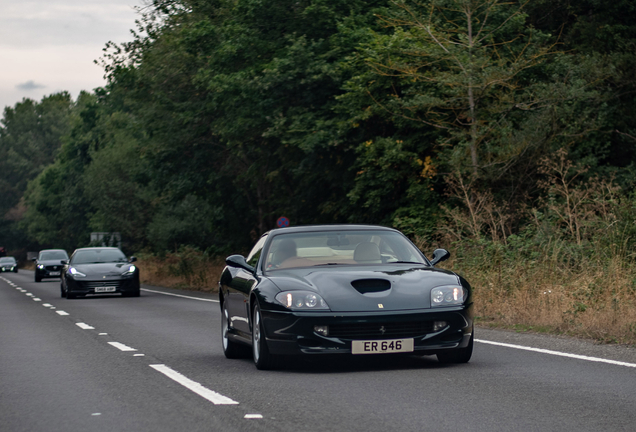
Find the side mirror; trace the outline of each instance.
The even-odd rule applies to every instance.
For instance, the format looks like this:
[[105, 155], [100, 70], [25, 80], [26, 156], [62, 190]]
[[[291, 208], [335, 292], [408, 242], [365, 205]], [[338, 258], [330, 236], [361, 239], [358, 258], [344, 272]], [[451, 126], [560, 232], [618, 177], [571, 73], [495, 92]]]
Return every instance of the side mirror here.
[[61, 260], [60, 263], [66, 265], [69, 263], [69, 260], [64, 259], [66, 260]]
[[451, 256], [450, 252], [444, 249], [436, 249], [433, 253], [431, 263], [432, 265], [436, 265], [436, 264], [446, 260]]
[[36, 262], [37, 260], [37, 258], [32, 258], [31, 261]]
[[246, 261], [245, 257], [238, 255], [232, 255], [226, 258], [226, 264], [231, 267], [244, 269], [251, 273], [255, 273], [255, 268], [249, 265]]
[[129, 262], [132, 263], [137, 261], [137, 258], [135, 256], [131, 256], [129, 259]]

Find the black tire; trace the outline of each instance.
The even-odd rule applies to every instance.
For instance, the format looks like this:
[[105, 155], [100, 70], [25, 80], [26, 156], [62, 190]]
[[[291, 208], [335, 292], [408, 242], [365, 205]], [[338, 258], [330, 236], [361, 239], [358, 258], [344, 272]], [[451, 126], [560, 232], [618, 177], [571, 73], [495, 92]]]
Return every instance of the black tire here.
[[140, 297], [140, 289], [137, 289], [134, 291], [122, 293], [122, 296], [125, 297]]
[[13, 271], [16, 273], [18, 273], [18, 269], [17, 268]]
[[257, 304], [253, 309], [252, 332], [252, 354], [254, 363], [257, 369], [262, 370], [267, 370], [272, 369], [277, 365], [278, 361], [277, 356], [271, 355], [267, 346], [265, 335], [264, 327], [262, 320], [259, 306]]
[[473, 350], [474, 336], [474, 330], [470, 338], [468, 346], [464, 348], [460, 348], [446, 351], [448, 352], [438, 353], [437, 356], [439, 362], [445, 364], [457, 364], [466, 363], [470, 361], [472, 354]]
[[222, 322], [221, 328], [222, 336], [222, 346], [225, 357], [229, 359], [233, 359], [244, 358], [248, 352], [247, 347], [231, 340], [228, 338], [229, 324], [229, 315], [226, 302], [224, 301], [222, 304], [222, 314], [221, 318]]
[[41, 282], [42, 278], [40, 277], [36, 274], [35, 277], [35, 282], [37, 283]]
[[65, 291], [66, 300], [67, 299], [72, 299], [76, 298], [76, 295], [72, 294], [68, 288]]

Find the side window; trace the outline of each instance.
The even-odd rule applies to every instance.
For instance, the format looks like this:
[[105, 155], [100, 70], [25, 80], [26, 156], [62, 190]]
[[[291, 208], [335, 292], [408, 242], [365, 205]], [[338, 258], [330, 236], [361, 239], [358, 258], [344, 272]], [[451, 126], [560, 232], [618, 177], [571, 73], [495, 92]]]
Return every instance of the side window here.
[[263, 246], [267, 238], [267, 235], [263, 235], [259, 240], [252, 249], [246, 259], [247, 263], [255, 268], [257, 264], [262, 252]]

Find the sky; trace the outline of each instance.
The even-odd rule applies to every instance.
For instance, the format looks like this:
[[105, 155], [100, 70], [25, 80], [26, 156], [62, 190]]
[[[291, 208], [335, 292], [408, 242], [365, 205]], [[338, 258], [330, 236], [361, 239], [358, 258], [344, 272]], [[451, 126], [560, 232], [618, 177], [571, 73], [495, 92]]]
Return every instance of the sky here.
[[136, 28], [135, 21], [139, 16], [134, 6], [143, 7], [149, 0], [0, 0], [0, 116], [6, 106], [13, 107], [16, 103], [28, 98], [39, 101], [45, 96], [62, 91], [68, 91], [75, 100], [81, 90], [90, 91], [105, 84], [103, 68], [93, 62], [102, 56], [103, 49], [108, 41], [120, 43], [133, 40], [130, 30]]

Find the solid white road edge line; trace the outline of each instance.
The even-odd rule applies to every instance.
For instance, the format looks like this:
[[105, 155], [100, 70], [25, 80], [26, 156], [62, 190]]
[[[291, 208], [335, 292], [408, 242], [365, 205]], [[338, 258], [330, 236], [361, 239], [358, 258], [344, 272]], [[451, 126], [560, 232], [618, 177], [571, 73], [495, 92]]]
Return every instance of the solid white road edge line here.
[[180, 384], [216, 405], [230, 405], [239, 404], [239, 403], [227, 397], [206, 388], [199, 383], [193, 381], [176, 371], [162, 364], [158, 364], [149, 366]]
[[219, 301], [218, 300], [208, 299], [199, 298], [195, 297], [176, 294], [163, 292], [144, 288], [141, 288], [142, 291], [144, 291], [161, 294], [166, 295], [191, 299], [202, 301], [210, 302], [214, 302], [218, 303]]
[[107, 343], [122, 351], [136, 351], [138, 350], [131, 347], [129, 347], [121, 343], [117, 342], [109, 342]]
[[606, 359], [586, 356], [555, 351], [518, 345], [475, 339], [476, 342], [510, 348], [530, 351], [552, 355], [565, 357], [588, 361], [605, 363], [620, 366], [636, 368], [636, 364]]

